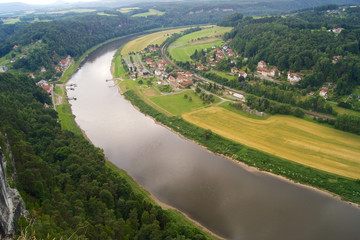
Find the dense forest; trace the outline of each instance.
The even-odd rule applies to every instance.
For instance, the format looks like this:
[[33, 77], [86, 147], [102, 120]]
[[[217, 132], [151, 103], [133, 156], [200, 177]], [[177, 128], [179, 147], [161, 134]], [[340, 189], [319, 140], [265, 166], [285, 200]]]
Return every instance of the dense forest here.
[[[263, 60], [282, 71], [303, 72], [305, 77], [300, 83], [298, 87], [305, 88], [319, 87], [326, 82], [336, 84], [336, 92], [339, 96], [351, 93], [354, 87], [360, 85], [360, 57], [359, 53], [360, 21], [360, 11], [358, 7], [344, 9], [336, 7], [334, 11], [332, 6], [323, 7], [311, 11], [301, 12], [294, 15], [283, 17], [279, 16], [275, 17], [268, 17], [256, 19], [250, 17], [232, 16], [237, 19], [232, 24], [236, 24], [235, 29], [224, 37], [233, 39], [231, 46], [245, 57], [249, 58], [248, 64], [251, 70], [255, 70], [258, 61]], [[224, 19], [219, 25], [229, 25], [231, 22]], [[340, 33], [332, 32], [337, 28], [341, 28]]]
[[[105, 165], [105, 159], [102, 150], [93, 146], [81, 136], [77, 136], [70, 132], [62, 130], [57, 120], [57, 113], [52, 109], [44, 107], [44, 103], [51, 102], [46, 92], [36, 86], [32, 79], [22, 75], [17, 76], [6, 73], [0, 73], [0, 146], [5, 149], [4, 134], [7, 134], [15, 158], [17, 173], [15, 184], [25, 201], [29, 213], [29, 220], [32, 224], [30, 232], [34, 231], [37, 239], [167, 239], [207, 239], [198, 229], [177, 222], [165, 211], [134, 191], [127, 180], [116, 172]], [[22, 217], [18, 222], [19, 229], [23, 229], [29, 223]], [[15, 171], [11, 167], [8, 171]]]

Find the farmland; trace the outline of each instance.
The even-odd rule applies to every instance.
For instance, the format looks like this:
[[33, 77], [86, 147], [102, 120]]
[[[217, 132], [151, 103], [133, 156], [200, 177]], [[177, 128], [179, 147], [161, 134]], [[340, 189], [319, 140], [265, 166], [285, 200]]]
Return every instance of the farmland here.
[[142, 50], [147, 47], [147, 46], [152, 44], [154, 45], [158, 44], [159, 45], [163, 42], [168, 38], [170, 34], [182, 31], [188, 28], [182, 28], [180, 29], [175, 29], [158, 32], [150, 34], [147, 35], [136, 39], [126, 44], [123, 48], [121, 52], [122, 55], [125, 55], [131, 52], [137, 52]]
[[[176, 94], [164, 96], [160, 96], [152, 97], [151, 100], [152, 101], [157, 105], [171, 113], [175, 115], [179, 115], [181, 114], [203, 106], [203, 102], [200, 98], [200, 97], [196, 95], [194, 91], [190, 90]], [[216, 98], [215, 102], [219, 102], [221, 100], [218, 98]], [[185, 99], [184, 97], [185, 93], [188, 97]], [[191, 96], [192, 101], [188, 101]]]
[[131, 16], [134, 17], [145, 17], [149, 16], [154, 15], [160, 16], [165, 14], [165, 12], [162, 12], [155, 9], [149, 9], [149, 11], [144, 13], [142, 13], [136, 14]]
[[123, 8], [116, 10], [122, 13], [128, 13], [136, 9], [141, 9], [138, 7], [135, 7], [131, 8]]
[[220, 38], [224, 33], [229, 32], [232, 30], [232, 27], [224, 27], [212, 26], [208, 28], [200, 31], [199, 31], [188, 34], [178, 39], [173, 43], [172, 42], [171, 46], [176, 46], [190, 43], [194, 41], [197, 41], [204, 38]]
[[211, 26], [203, 30], [198, 31], [185, 35], [178, 39], [170, 45], [168, 49], [170, 54], [176, 61], [180, 61], [184, 62], [192, 60], [189, 57], [196, 51], [194, 50], [208, 49], [214, 46], [220, 46], [222, 43], [221, 36], [226, 32], [228, 32], [233, 28], [229, 27], [225, 27]]
[[352, 178], [360, 178], [360, 136], [354, 135], [289, 116], [279, 115], [272, 116], [265, 120], [259, 120], [245, 117], [220, 107], [211, 107], [184, 114], [183, 118], [187, 121], [206, 129], [211, 129], [212, 131], [225, 137], [246, 145], [277, 156], [315, 168], [340, 175]]
[[220, 40], [216, 40], [213, 42], [204, 43], [198, 44], [191, 44], [178, 47], [170, 49], [169, 50], [170, 55], [175, 59], [175, 60], [184, 62], [192, 60], [190, 58], [190, 56], [196, 51], [194, 50], [208, 49], [214, 47], [212, 46], [217, 46], [221, 45], [222, 41]]

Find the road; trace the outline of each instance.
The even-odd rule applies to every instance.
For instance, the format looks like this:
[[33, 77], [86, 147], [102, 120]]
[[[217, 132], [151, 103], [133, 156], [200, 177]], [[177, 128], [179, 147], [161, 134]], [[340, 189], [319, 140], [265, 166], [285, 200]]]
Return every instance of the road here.
[[147, 68], [145, 66], [141, 60], [141, 59], [138, 53], [136, 53], [138, 60], [138, 61], [141, 65], [143, 68], [143, 74], [145, 72], [149, 72]]

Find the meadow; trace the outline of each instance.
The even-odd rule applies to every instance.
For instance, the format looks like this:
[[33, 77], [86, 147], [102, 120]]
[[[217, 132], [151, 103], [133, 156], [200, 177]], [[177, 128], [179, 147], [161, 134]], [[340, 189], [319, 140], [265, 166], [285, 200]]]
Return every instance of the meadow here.
[[199, 31], [195, 32], [185, 35], [178, 39], [173, 43], [169, 46], [176, 46], [190, 43], [194, 41], [197, 41], [203, 38], [220, 38], [224, 33], [229, 32], [232, 30], [232, 27], [225, 27], [213, 26], [209, 26], [209, 28]]
[[135, 7], [131, 8], [123, 8], [116, 10], [122, 13], [128, 13], [136, 9], [141, 9], [138, 7]]
[[222, 40], [216, 40], [212, 42], [203, 43], [199, 44], [193, 44], [185, 45], [174, 48], [172, 48], [168, 50], [170, 54], [174, 60], [183, 62], [190, 61], [191, 61], [190, 55], [191, 56], [195, 51], [196, 50], [206, 49], [210, 49], [214, 46], [219, 46], [222, 44]]
[[[193, 90], [187, 90], [176, 94], [168, 95], [161, 95], [153, 97], [150, 98], [150, 100], [160, 107], [175, 115], [180, 115], [186, 112], [188, 112], [200, 107], [204, 106], [203, 102], [198, 95], [197, 96]], [[220, 99], [216, 97], [215, 103], [220, 101]], [[188, 97], [186, 100], [184, 97], [185, 93]], [[191, 97], [193, 101], [189, 101], [189, 97]]]
[[131, 16], [134, 17], [145, 17], [149, 16], [154, 15], [160, 16], [165, 14], [165, 12], [162, 12], [155, 9], [149, 9], [149, 11], [144, 13], [142, 13], [136, 14]]
[[214, 132], [229, 139], [274, 155], [283, 158], [311, 167], [350, 178], [360, 178], [360, 136], [330, 128], [313, 123], [297, 118], [291, 116], [279, 115], [272, 116], [265, 120], [259, 120], [246, 117], [227, 110], [220, 107], [210, 107], [183, 114], [184, 120], [201, 127], [205, 129], [210, 129]]
[[175, 29], [163, 31], [145, 35], [145, 36], [136, 39], [132, 41], [131, 41], [124, 46], [121, 52], [122, 55], [125, 55], [131, 52], [138, 52], [144, 49], [149, 45], [153, 44], [154, 45], [159, 44], [157, 45], [161, 45], [169, 36], [171, 34], [182, 31], [188, 29], [186, 28], [182, 28], [178, 29]]

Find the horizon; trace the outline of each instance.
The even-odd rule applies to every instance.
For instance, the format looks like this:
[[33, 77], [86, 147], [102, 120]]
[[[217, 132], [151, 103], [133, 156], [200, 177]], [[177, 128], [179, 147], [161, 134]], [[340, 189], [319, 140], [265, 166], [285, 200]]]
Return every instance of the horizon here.
[[56, 3], [69, 3], [86, 2], [97, 2], [100, 0], [0, 0], [0, 4], [7, 3], [22, 3], [32, 5], [48, 5]]

